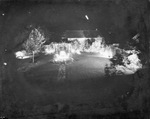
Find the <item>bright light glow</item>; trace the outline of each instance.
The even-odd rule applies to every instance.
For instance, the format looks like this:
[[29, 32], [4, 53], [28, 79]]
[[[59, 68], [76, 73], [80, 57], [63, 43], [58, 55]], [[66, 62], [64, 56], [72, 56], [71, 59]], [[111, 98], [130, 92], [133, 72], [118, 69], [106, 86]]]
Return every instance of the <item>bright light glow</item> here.
[[142, 68], [142, 65], [140, 59], [139, 59], [137, 54], [140, 52], [133, 50], [129, 50], [125, 51], [125, 50], [123, 51], [129, 54], [132, 54], [126, 57], [125, 56], [123, 60], [124, 66], [123, 65], [119, 65], [115, 66], [116, 68], [116, 70], [123, 72], [125, 74], [134, 74], [137, 70]]
[[81, 54], [80, 50], [74, 49], [72, 47], [71, 52], [73, 54]]
[[32, 57], [32, 56], [27, 55], [26, 51], [22, 50], [24, 51], [19, 51], [15, 53], [16, 58], [19, 59], [26, 59]]
[[[124, 60], [124, 63], [126, 67], [134, 72], [138, 71], [137, 70], [142, 68], [142, 64], [140, 63], [140, 59], [139, 59], [137, 54], [135, 53], [137, 52], [133, 52], [132, 54], [128, 56], [126, 60]], [[127, 63], [128, 60], [129, 63]]]
[[[88, 47], [90, 48], [85, 48], [85, 43], [86, 39], [85, 38], [84, 42], [79, 42], [81, 43], [76, 42], [72, 44], [73, 43], [51, 43], [50, 45], [46, 45], [45, 48], [45, 54], [59, 54], [57, 53], [60, 49], [60, 47], [64, 47], [70, 54], [81, 54], [81, 52], [87, 52], [94, 53], [98, 53], [100, 57], [111, 58], [115, 55], [115, 51], [113, 45], [106, 45], [102, 37], [98, 36], [100, 37], [95, 38], [95, 41]], [[80, 40], [79, 38], [78, 40]]]
[[3, 63], [6, 67], [7, 63], [6, 62]]
[[86, 14], [85, 16], [88, 21], [89, 19], [89, 18]]
[[59, 54], [55, 54], [54, 57], [54, 61], [57, 62], [63, 62], [67, 61], [71, 59], [70, 54], [65, 52], [66, 51], [60, 51], [60, 53]]
[[108, 58], [112, 58], [114, 55], [112, 50], [110, 46], [106, 46], [106, 47], [100, 49], [99, 52], [100, 56], [103, 57]]
[[115, 55], [115, 50], [113, 46], [114, 45], [106, 45], [104, 41], [103, 43], [103, 39], [101, 37], [97, 37], [97, 39], [95, 39], [95, 43], [94, 41], [91, 46], [87, 49], [84, 49], [85, 52], [98, 53], [99, 53], [99, 55], [100, 57], [111, 58]]
[[44, 54], [52, 54], [56, 51], [54, 49], [45, 49], [45, 51], [46, 53]]
[[46, 45], [45, 48], [45, 54], [54, 54], [55, 53], [55, 49], [50, 46], [52, 45]]
[[6, 14], [2, 13], [2, 17], [3, 16]]
[[21, 59], [23, 59], [24, 55], [25, 57], [25, 52], [21, 51], [19, 51], [15, 53], [16, 57], [16, 58]]
[[[65, 62], [69, 60], [73, 61], [72, 55], [75, 54], [81, 54], [81, 52], [92, 53], [97, 53], [99, 57], [110, 58], [108, 59], [113, 58], [113, 57], [116, 53], [117, 49], [126, 54], [128, 54], [126, 57], [125, 55], [123, 61], [124, 65], [119, 65], [115, 66], [116, 68], [116, 70], [118, 70], [122, 72], [128, 72], [128, 75], [130, 72], [130, 74], [135, 72], [139, 69], [143, 67], [142, 66], [140, 59], [139, 59], [137, 54], [141, 53], [138, 51], [132, 50], [128, 50], [120, 49], [118, 44], [107, 45], [102, 37], [98, 36], [98, 37], [93, 39], [87, 38], [76, 38], [73, 40], [71, 40], [71, 43], [54, 43], [52, 42], [51, 44], [47, 45], [44, 46], [45, 50], [44, 51], [45, 54], [50, 54], [54, 55], [53, 60], [55, 62]], [[16, 57], [16, 58], [21, 59], [32, 57], [32, 56], [27, 55], [26, 51], [19, 51], [15, 53]]]

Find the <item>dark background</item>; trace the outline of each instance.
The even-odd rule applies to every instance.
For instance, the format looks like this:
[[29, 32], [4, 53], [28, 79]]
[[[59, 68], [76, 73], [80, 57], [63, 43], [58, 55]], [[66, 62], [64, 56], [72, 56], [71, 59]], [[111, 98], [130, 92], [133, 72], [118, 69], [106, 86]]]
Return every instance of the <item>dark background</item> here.
[[[5, 13], [5, 15], [0, 17], [0, 26], [1, 42], [3, 39], [3, 46], [6, 45], [5, 47], [9, 47], [13, 48], [19, 41], [20, 43], [23, 38], [17, 38], [20, 39], [15, 42], [14, 41], [18, 35], [27, 30], [31, 27], [38, 26], [42, 27], [49, 36], [51, 31], [57, 33], [55, 40], [59, 40], [61, 33], [67, 30], [93, 30], [98, 29], [107, 42], [113, 43], [118, 42], [122, 45], [128, 40], [129, 40], [138, 33], [142, 36], [140, 41], [144, 44], [147, 49], [144, 52], [148, 50], [148, 41], [149, 35], [148, 33], [150, 28], [149, 23], [150, 19], [149, 12], [149, 8], [150, 4], [148, 0], [131, 0], [133, 1], [127, 0], [50, 0], [52, 1], [44, 0], [28, 0], [24, 1], [16, 0], [9, 0], [5, 1], [1, 1], [0, 8], [0, 14]], [[85, 15], [88, 15], [89, 19], [90, 20], [86, 20]]]
[[[139, 33], [140, 35], [140, 44], [142, 45], [140, 50], [147, 56], [149, 56], [150, 20], [150, 2], [147, 0], [50, 0], [52, 1], [44, 0], [5, 0], [7, 1], [1, 0], [0, 3], [0, 62], [1, 60], [0, 89], [1, 103], [6, 102], [4, 107], [13, 105], [11, 101], [18, 105], [23, 102], [18, 102], [19, 98], [11, 96], [19, 91], [19, 95], [25, 95], [22, 90], [25, 87], [19, 87], [20, 84], [16, 81], [20, 81], [21, 77], [24, 80], [22, 74], [18, 74], [16, 70], [16, 61], [14, 53], [23, 42], [23, 41], [27, 39], [30, 32], [32, 28], [40, 26], [44, 31], [45, 35], [51, 40], [59, 41], [63, 32], [67, 30], [94, 30], [98, 29], [101, 35], [105, 38], [106, 42], [113, 43], [120, 43], [122, 48], [128, 40], [130, 42], [135, 35]], [[135, 86], [134, 91], [130, 100], [128, 104], [129, 106], [134, 103], [137, 107], [141, 107], [143, 110], [150, 105], [149, 100], [149, 77], [147, 72], [140, 77], [137, 72], [133, 78], [137, 76], [133, 84]], [[20, 104], [21, 105], [18, 109], [25, 107], [29, 110], [28, 106], [33, 103], [29, 101], [29, 103], [26, 107], [26, 103]], [[119, 84], [117, 80], [123, 85], [122, 80], [118, 79], [114, 82], [118, 87], [123, 88]], [[5, 89], [2, 96], [2, 79], [8, 79], [3, 81], [3, 88]], [[111, 80], [109, 85], [113, 86], [113, 80]], [[5, 62], [7, 62], [7, 67], [2, 64]], [[84, 17], [88, 14], [89, 20]], [[32, 93], [27, 93], [32, 97]], [[103, 81], [108, 84], [107, 80]], [[15, 110], [14, 107], [16, 106], [12, 106], [13, 110]], [[51, 33], [55, 33], [54, 37]], [[145, 79], [141, 77], [145, 75]], [[122, 103], [122, 105], [126, 105], [126, 103]], [[8, 115], [12, 110], [10, 112], [8, 108]], [[44, 96], [41, 98], [45, 100]], [[126, 79], [123, 81], [128, 82]], [[119, 89], [115, 87], [117, 91]], [[3, 101], [1, 101], [3, 95]], [[18, 113], [17, 106], [16, 108], [16, 109]], [[24, 86], [24, 82], [22, 83]]]

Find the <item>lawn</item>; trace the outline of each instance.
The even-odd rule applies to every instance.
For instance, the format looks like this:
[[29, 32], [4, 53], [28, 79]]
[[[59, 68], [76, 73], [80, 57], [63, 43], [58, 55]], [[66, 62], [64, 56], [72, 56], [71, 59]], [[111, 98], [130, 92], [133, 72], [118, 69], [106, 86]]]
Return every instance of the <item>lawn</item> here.
[[[132, 75], [117, 76], [109, 77], [105, 77], [104, 66], [105, 68], [106, 63], [110, 63], [109, 59], [103, 58], [93, 54], [83, 54], [79, 55], [73, 55], [74, 60], [73, 62], [69, 62], [65, 64], [66, 68], [66, 78], [62, 80], [58, 80], [58, 71], [61, 64], [59, 63], [55, 63], [51, 62], [52, 56], [50, 55], [42, 55], [36, 58], [36, 63], [34, 64], [28, 60], [17, 60], [17, 69], [25, 65], [29, 66], [28, 70], [24, 71], [17, 71], [16, 78], [15, 80], [11, 82], [6, 90], [6, 92], [11, 89], [13, 92], [14, 97], [8, 97], [11, 98], [16, 98], [17, 102], [22, 103], [20, 104], [25, 104], [25, 108], [29, 109], [29, 107], [33, 109], [36, 107], [42, 109], [56, 105], [60, 108], [62, 108], [67, 105], [69, 106], [69, 109], [72, 113], [77, 112], [77, 113], [83, 111], [87, 113], [91, 112], [93, 110], [100, 114], [107, 113], [112, 113], [124, 110], [123, 109], [118, 102], [118, 99], [123, 99], [125, 96], [128, 97], [128, 94], [133, 91], [133, 80]], [[48, 109], [49, 112], [52, 108]], [[31, 63], [32, 67], [30, 67]]]

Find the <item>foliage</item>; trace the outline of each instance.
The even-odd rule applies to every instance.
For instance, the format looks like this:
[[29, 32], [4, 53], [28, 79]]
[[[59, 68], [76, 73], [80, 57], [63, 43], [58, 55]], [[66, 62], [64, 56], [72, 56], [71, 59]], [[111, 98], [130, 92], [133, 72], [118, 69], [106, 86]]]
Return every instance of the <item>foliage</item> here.
[[126, 72], [130, 73], [128, 72], [133, 73], [137, 71], [137, 70], [142, 68], [141, 59], [140, 61], [138, 54], [141, 52], [134, 50], [121, 50], [121, 48], [119, 52], [115, 52], [117, 53], [109, 60], [112, 62], [110, 66], [106, 66], [105, 68], [105, 72], [106, 76], [109, 75], [109, 76], [112, 75], [116, 75], [120, 74], [118, 75], [125, 73], [125, 72], [128, 73]]
[[124, 65], [123, 60], [123, 54], [121, 54], [117, 53], [114, 57], [110, 59], [112, 61], [113, 65]]
[[128, 101], [128, 105], [129, 107], [127, 108], [132, 109], [138, 109], [145, 114], [149, 114], [150, 110], [150, 89], [149, 74], [149, 68], [144, 68], [146, 69], [142, 69], [138, 71], [133, 75], [134, 83], [134, 89], [133, 93], [131, 97]]
[[42, 46], [46, 41], [46, 40], [43, 33], [42, 34], [42, 30], [39, 28], [35, 29], [37, 28], [33, 29], [29, 35], [29, 37], [25, 43], [24, 42], [23, 47], [27, 52], [27, 53], [31, 54], [30, 53], [32, 54], [33, 52], [37, 53], [41, 51], [42, 47]]

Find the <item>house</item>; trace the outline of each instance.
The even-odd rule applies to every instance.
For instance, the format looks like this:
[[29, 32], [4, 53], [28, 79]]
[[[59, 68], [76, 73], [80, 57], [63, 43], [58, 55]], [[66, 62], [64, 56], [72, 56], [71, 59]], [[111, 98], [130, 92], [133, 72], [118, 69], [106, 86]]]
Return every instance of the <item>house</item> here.
[[[67, 39], [69, 41], [73, 41], [78, 40], [81, 44], [85, 42], [87, 40], [92, 40], [90, 41], [97, 39], [99, 37], [100, 39], [100, 35], [99, 31], [95, 30], [68, 30], [64, 32], [62, 38], [63, 39]], [[102, 41], [102, 36], [101, 39]]]

